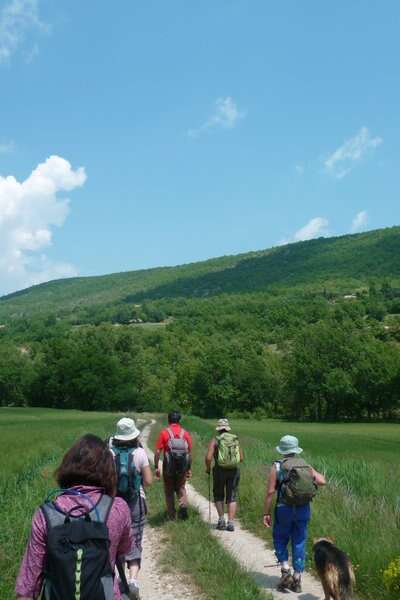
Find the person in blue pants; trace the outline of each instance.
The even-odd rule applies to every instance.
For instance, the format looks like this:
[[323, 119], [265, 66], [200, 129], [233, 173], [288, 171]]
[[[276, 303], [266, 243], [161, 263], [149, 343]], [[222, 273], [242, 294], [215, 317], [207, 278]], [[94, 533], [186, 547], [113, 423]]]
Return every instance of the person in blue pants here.
[[[287, 472], [282, 466], [283, 462], [292, 459], [297, 459], [295, 463], [302, 467], [308, 467], [315, 486], [322, 486], [326, 484], [325, 477], [303, 461], [296, 458], [302, 452], [297, 437], [290, 435], [285, 435], [280, 441], [276, 449], [282, 456], [282, 460], [275, 461], [271, 468], [268, 481], [264, 507], [263, 524], [268, 528], [272, 526], [271, 506], [275, 495], [277, 492], [277, 499], [274, 516], [273, 529], [273, 540], [275, 552], [281, 567], [281, 578], [277, 589], [281, 591], [291, 590], [297, 593], [301, 592], [301, 575], [305, 567], [306, 545], [309, 519], [311, 515], [310, 502], [298, 505], [291, 505], [285, 502], [284, 495], [280, 493], [283, 479]], [[293, 571], [293, 575], [289, 565], [289, 555], [288, 550], [289, 542], [291, 542]]]

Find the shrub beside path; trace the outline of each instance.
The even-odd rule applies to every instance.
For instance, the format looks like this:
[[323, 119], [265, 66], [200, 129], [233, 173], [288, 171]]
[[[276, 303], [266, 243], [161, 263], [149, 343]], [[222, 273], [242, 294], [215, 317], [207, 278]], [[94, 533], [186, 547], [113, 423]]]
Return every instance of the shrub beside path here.
[[[280, 569], [276, 563], [276, 559], [272, 550], [258, 537], [241, 527], [240, 522], [236, 521], [236, 529], [234, 533], [216, 530], [214, 525], [210, 525], [212, 533], [229, 553], [242, 565], [260, 588], [273, 595], [274, 599], [283, 600], [320, 600], [324, 595], [320, 582], [309, 573], [304, 573], [302, 580], [303, 593], [288, 592], [282, 593], [275, 590], [280, 577]], [[209, 504], [207, 499], [196, 491], [192, 485], [188, 483], [187, 487], [190, 504], [196, 508], [204, 521], [209, 522]], [[143, 429], [142, 441], [150, 459], [153, 460], [153, 452], [147, 445], [150, 430], [155, 421], [153, 421]], [[212, 503], [211, 510], [211, 524], [216, 523], [218, 515]], [[262, 526], [260, 517], [260, 528]]]

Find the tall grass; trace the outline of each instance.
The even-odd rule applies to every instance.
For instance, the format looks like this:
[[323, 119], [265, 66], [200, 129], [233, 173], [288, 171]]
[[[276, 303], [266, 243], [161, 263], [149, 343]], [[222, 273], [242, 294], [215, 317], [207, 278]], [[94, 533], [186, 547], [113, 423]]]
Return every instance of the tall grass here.
[[44, 500], [49, 490], [54, 487], [53, 472], [65, 450], [78, 438], [85, 433], [89, 432], [104, 436], [114, 430], [116, 415], [102, 413], [85, 413], [78, 411], [65, 411], [34, 409], [0, 409], [0, 574], [0, 599], [10, 599], [14, 597], [15, 579], [30, 530], [32, 516], [35, 510]]
[[[275, 446], [283, 433], [293, 433], [298, 435], [305, 450], [304, 458], [317, 469], [326, 474], [328, 485], [320, 491], [313, 504], [308, 551], [308, 567], [312, 568], [311, 551], [312, 537], [328, 536], [334, 537], [338, 546], [348, 553], [355, 565], [360, 598], [370, 599], [394, 600], [394, 596], [384, 590], [382, 582], [382, 571], [393, 558], [400, 555], [400, 473], [398, 463], [400, 428], [395, 426], [369, 425], [332, 425], [327, 427], [313, 424], [295, 424], [275, 422], [233, 421], [234, 429], [239, 435], [245, 452], [245, 461], [241, 470], [241, 480], [239, 497], [241, 522], [248, 528], [271, 544], [271, 532], [262, 527], [262, 515], [266, 481], [270, 465], [277, 455]], [[204, 471], [204, 454], [207, 443], [214, 433], [212, 424], [197, 418], [188, 418], [184, 424], [195, 433], [194, 485], [207, 494], [207, 480]], [[306, 452], [308, 439], [313, 452]]]

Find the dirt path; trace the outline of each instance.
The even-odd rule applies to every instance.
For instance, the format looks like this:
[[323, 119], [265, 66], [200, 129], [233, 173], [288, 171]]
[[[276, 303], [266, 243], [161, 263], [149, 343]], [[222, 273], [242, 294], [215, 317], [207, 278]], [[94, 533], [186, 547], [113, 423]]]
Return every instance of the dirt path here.
[[201, 597], [191, 584], [190, 579], [175, 573], [171, 574], [163, 571], [160, 565], [160, 558], [163, 547], [160, 531], [147, 525], [145, 528], [143, 541], [144, 553], [143, 567], [139, 577], [140, 585], [140, 596], [141, 600], [173, 600], [180, 599], [197, 600]]
[[[143, 563], [141, 571], [139, 575], [140, 593], [140, 600], [175, 600], [179, 599], [192, 600], [201, 600], [201, 595], [192, 583], [189, 578], [178, 573], [171, 573], [164, 571], [161, 565], [161, 558], [165, 542], [163, 538], [162, 530], [152, 527], [147, 523], [144, 530], [143, 545]], [[148, 437], [150, 431], [150, 427], [144, 427], [141, 440], [146, 444]], [[128, 600], [125, 595], [123, 600]]]
[[[217, 531], [214, 525], [217, 520], [217, 512], [212, 504], [211, 513], [212, 533], [226, 549], [247, 571], [261, 589], [273, 594], [273, 597], [279, 600], [319, 600], [324, 597], [321, 584], [313, 576], [305, 572], [302, 579], [303, 593], [287, 592], [283, 593], [276, 591], [276, 586], [280, 576], [280, 570], [276, 563], [276, 559], [273, 552], [262, 540], [240, 526], [240, 522], [236, 522], [236, 530], [233, 534], [225, 531]], [[209, 501], [196, 491], [192, 485], [187, 486], [190, 504], [196, 507], [204, 521], [209, 522]], [[143, 442], [149, 457], [153, 460], [153, 453], [146, 444], [153, 422], [144, 429]]]

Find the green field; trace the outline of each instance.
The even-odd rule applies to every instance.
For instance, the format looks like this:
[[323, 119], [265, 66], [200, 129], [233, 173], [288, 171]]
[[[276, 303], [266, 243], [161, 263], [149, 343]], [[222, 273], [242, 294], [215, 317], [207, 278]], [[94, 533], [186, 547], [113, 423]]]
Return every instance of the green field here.
[[[274, 448], [280, 437], [287, 432], [297, 435], [305, 452], [304, 456], [318, 469], [326, 473], [328, 484], [314, 502], [310, 537], [327, 535], [335, 537], [337, 544], [349, 554], [356, 567], [360, 598], [369, 599], [395, 600], [396, 596], [384, 592], [382, 586], [382, 571], [393, 558], [399, 555], [400, 502], [399, 498], [400, 470], [398, 464], [400, 445], [400, 426], [387, 424], [311, 424], [264, 420], [232, 420], [233, 427], [240, 436], [245, 453], [240, 492], [240, 517], [243, 525], [270, 543], [270, 532], [262, 528], [261, 521], [265, 483], [268, 467], [276, 455]], [[0, 598], [12, 598], [16, 575], [29, 531], [33, 512], [54, 485], [52, 474], [63, 452], [79, 436], [89, 431], [104, 437], [113, 431], [118, 414], [57, 410], [2, 408], [0, 412], [0, 516], [2, 525], [0, 532]], [[190, 417], [185, 419], [185, 426], [193, 432], [195, 440], [194, 484], [205, 496], [209, 491], [203, 463], [205, 446], [213, 433], [213, 422]], [[192, 573], [199, 586], [212, 575], [212, 565], [203, 564], [204, 570], [196, 574], [195, 564], [190, 561], [190, 527], [185, 527], [186, 551], [179, 557], [179, 567]], [[199, 534], [196, 543], [214, 553], [220, 552], [207, 537], [205, 529], [200, 537], [199, 524], [195, 515], [191, 523]], [[155, 490], [151, 493], [152, 513], [155, 520], [162, 507], [162, 496]], [[180, 533], [175, 524], [165, 524], [166, 532], [172, 543], [179, 543]], [[232, 567], [221, 555], [220, 559], [227, 573]]]
[[[233, 428], [240, 436], [245, 453], [245, 462], [242, 468], [240, 495], [240, 519], [245, 526], [271, 543], [271, 533], [263, 528], [261, 523], [266, 479], [269, 466], [276, 456], [275, 447], [281, 436], [287, 433], [297, 435], [305, 451], [303, 456], [318, 469], [326, 473], [328, 484], [319, 494], [313, 505], [313, 515], [310, 530], [310, 540], [315, 536], [327, 535], [335, 538], [338, 545], [349, 554], [356, 568], [360, 597], [370, 599], [397, 599], [382, 589], [382, 571], [393, 558], [400, 555], [399, 539], [400, 517], [400, 470], [398, 464], [400, 445], [400, 426], [387, 424], [318, 424], [290, 423], [272, 420], [232, 420]], [[191, 417], [185, 421], [187, 427], [195, 433], [195, 457], [194, 484], [205, 496], [208, 492], [208, 484], [203, 465], [204, 451], [208, 440], [213, 433], [213, 422]], [[312, 567], [310, 551], [308, 565]]]
[[54, 488], [53, 471], [64, 451], [79, 437], [85, 433], [90, 432], [104, 437], [112, 432], [118, 415], [110, 413], [91, 413], [76, 411], [65, 411], [57, 410], [0, 408], [0, 533], [0, 598], [9, 600], [14, 597], [15, 578], [28, 536], [34, 510], [42, 503], [50, 489]]

